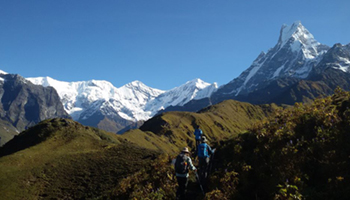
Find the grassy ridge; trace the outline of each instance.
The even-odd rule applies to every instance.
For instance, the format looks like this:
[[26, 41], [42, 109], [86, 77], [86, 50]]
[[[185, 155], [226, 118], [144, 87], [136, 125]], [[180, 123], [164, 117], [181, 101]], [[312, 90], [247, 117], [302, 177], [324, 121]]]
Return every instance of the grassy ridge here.
[[[88, 127], [83, 126], [80, 124], [71, 120], [63, 119], [53, 119], [51, 120], [46, 120], [31, 128], [25, 131], [18, 135], [15, 139], [10, 141], [4, 146], [2, 151], [0, 152], [0, 156], [11, 154], [18, 151], [32, 147], [35, 148], [52, 148], [65, 146], [58, 150], [73, 151], [81, 151], [84, 149], [91, 149], [96, 148], [93, 144], [98, 140], [102, 143], [120, 143], [119, 139], [112, 134], [103, 131]], [[77, 138], [82, 143], [74, 145], [74, 142], [78, 142]], [[39, 144], [46, 142], [45, 144], [40, 146]], [[80, 144], [83, 148], [81, 150]]]
[[[73, 121], [65, 119], [56, 119], [52, 120], [47, 120], [21, 134], [4, 146], [1, 150], [2, 157], [0, 159], [0, 186], [1, 198], [8, 199], [38, 199], [39, 197], [48, 198], [74, 199], [85, 198], [93, 198], [101, 195], [106, 191], [110, 190], [121, 178], [142, 168], [158, 155], [158, 152], [145, 149], [135, 146], [130, 143], [120, 140], [117, 135], [92, 128], [83, 126]], [[23, 145], [27, 147], [22, 150]]]
[[194, 147], [195, 142], [193, 133], [195, 125], [199, 125], [209, 140], [210, 141], [220, 141], [234, 136], [250, 127], [256, 122], [265, 118], [278, 108], [276, 105], [254, 105], [247, 103], [240, 102], [232, 100], [228, 100], [216, 105], [204, 109], [197, 113], [185, 112], [169, 112], [156, 116], [149, 120], [138, 130], [129, 131], [121, 136], [127, 140], [135, 143], [141, 146], [152, 149], [158, 149], [171, 154], [177, 153], [185, 146]]

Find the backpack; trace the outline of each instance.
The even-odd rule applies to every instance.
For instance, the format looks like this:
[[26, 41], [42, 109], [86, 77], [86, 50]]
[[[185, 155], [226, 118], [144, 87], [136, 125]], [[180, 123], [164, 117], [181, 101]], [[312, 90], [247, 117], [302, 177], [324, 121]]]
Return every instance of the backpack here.
[[195, 129], [194, 133], [195, 137], [196, 140], [200, 140], [202, 135], [203, 135], [203, 133], [201, 129]]
[[203, 158], [208, 157], [208, 148], [206, 143], [202, 143], [198, 146], [198, 150], [197, 154], [198, 152], [198, 157]]
[[186, 155], [182, 154], [181, 154], [177, 156], [175, 164], [175, 172], [179, 174], [184, 174], [188, 173], [189, 169], [188, 162], [187, 164], [187, 159], [188, 159]]

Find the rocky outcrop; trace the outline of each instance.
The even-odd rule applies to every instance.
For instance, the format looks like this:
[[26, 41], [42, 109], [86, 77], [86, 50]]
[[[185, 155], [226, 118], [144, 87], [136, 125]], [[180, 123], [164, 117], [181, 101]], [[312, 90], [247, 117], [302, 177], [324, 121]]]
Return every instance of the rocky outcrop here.
[[19, 131], [23, 131], [29, 127], [35, 125], [41, 121], [46, 119], [59, 117], [70, 118], [70, 117], [65, 111], [58, 95], [55, 89], [51, 87], [46, 87], [35, 85], [25, 79], [19, 75], [9, 74], [0, 74], [0, 117], [2, 121], [6, 121], [8, 122]]

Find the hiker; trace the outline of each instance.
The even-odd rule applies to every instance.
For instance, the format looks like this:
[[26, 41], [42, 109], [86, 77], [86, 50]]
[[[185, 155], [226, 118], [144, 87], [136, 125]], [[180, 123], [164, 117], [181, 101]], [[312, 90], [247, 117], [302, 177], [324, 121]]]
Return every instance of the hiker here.
[[187, 186], [188, 182], [189, 173], [189, 169], [194, 170], [192, 171], [197, 171], [196, 167], [194, 166], [190, 157], [190, 153], [187, 147], [184, 147], [182, 151], [177, 157], [175, 163], [175, 167], [176, 175], [178, 183], [178, 188], [176, 194], [176, 199], [184, 199]]
[[198, 151], [198, 146], [201, 142], [201, 138], [203, 134], [202, 130], [200, 128], [198, 124], [197, 127], [196, 127], [194, 132], [196, 143], [196, 151]]
[[198, 148], [198, 152], [197, 152], [199, 160], [199, 171], [201, 178], [201, 180], [203, 180], [207, 178], [208, 168], [210, 160], [210, 155], [211, 155], [215, 152], [211, 148], [206, 142], [207, 142], [207, 140], [204, 136], [203, 138], [202, 136], [201, 143]]

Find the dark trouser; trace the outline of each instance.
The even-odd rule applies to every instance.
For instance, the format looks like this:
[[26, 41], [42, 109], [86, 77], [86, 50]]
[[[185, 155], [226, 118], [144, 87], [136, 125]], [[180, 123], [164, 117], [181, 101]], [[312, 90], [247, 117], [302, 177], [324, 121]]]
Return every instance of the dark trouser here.
[[208, 170], [210, 158], [208, 157], [204, 157], [206, 158], [199, 158], [199, 169], [200, 179], [204, 181], [204, 179], [208, 178], [207, 177]]
[[185, 198], [185, 194], [188, 182], [188, 178], [186, 177], [178, 177], [177, 175], [178, 186], [179, 184], [176, 194], [176, 199], [180, 199], [180, 200]]
[[196, 138], [196, 150], [195, 155], [198, 155], [198, 147], [201, 143], [201, 140], [197, 140]]

